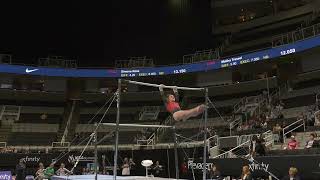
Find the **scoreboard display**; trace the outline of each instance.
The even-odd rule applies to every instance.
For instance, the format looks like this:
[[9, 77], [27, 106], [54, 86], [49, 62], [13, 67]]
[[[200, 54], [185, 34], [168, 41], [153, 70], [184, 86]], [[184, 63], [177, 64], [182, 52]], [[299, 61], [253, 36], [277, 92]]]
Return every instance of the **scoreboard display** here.
[[94, 78], [92, 77], [101, 78], [106, 78], [111, 77], [118, 78], [122, 77], [125, 78], [136, 77], [155, 76], [159, 76], [173, 74], [182, 74], [194, 72], [206, 72], [206, 71], [235, 66], [248, 63], [271, 59], [303, 51], [315, 47], [320, 46], [320, 36], [315, 37], [307, 39], [290, 44], [258, 51], [240, 55], [236, 56], [229, 57], [221, 59], [216, 59], [190, 64], [179, 65], [173, 66], [155, 67], [151, 67], [134, 69], [75, 69], [55, 68], [39, 67], [3, 64], [0, 64], [0, 73], [28, 74], [29, 75], [51, 76], [62, 77], [73, 77]]

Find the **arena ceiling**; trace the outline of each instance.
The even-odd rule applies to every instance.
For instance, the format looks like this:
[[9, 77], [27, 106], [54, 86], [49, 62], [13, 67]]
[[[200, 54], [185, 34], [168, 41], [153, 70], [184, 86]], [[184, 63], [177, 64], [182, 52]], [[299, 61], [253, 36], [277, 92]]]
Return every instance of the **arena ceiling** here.
[[182, 56], [200, 49], [204, 49], [213, 47], [213, 41], [211, 35], [210, 1], [169, 0], [165, 1], [161, 0], [152, 1], [148, 0], [140, 0], [136, 1], [128, 0], [111, 0], [107, 1], [22, 1], [16, 2], [10, 1], [6, 3], [1, 2], [0, 20], [1, 24], [0, 33], [0, 53], [8, 53], [13, 54], [15, 63], [35, 64], [37, 58], [51, 55], [55, 55], [71, 57], [79, 60], [80, 66], [112, 66], [115, 59], [125, 59], [132, 56], [147, 56], [153, 58], [157, 64], [170, 64], [182, 62]]

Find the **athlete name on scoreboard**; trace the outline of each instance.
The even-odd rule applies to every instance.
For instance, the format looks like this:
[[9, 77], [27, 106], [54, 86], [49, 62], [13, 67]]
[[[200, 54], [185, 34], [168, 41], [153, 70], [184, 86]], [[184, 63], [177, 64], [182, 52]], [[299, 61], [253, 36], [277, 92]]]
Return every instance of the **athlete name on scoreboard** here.
[[141, 71], [138, 69], [134, 69], [130, 70], [121, 70], [121, 77], [134, 77]]
[[222, 60], [221, 61], [221, 66], [222, 68], [225, 67], [235, 66], [239, 64], [240, 64], [240, 63], [243, 58], [242, 56], [237, 56], [239, 57], [234, 57]]

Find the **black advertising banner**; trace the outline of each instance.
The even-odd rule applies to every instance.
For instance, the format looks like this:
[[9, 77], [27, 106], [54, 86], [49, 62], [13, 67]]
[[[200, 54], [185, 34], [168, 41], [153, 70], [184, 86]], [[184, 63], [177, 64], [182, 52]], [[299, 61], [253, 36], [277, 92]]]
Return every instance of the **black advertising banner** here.
[[[242, 166], [245, 165], [249, 165], [250, 170], [255, 177], [266, 177], [269, 175], [266, 171], [271, 173], [280, 178], [288, 174], [289, 167], [293, 166], [297, 168], [300, 176], [304, 179], [311, 180], [311, 179], [318, 180], [320, 179], [320, 154], [315, 154], [311, 155], [289, 155], [275, 156], [257, 157], [250, 161], [246, 159], [237, 158], [223, 159], [207, 159], [207, 168], [211, 167], [214, 163], [218, 166], [223, 176], [227, 176], [240, 177]], [[12, 153], [4, 154], [0, 154], [0, 170], [13, 170], [20, 159], [24, 159], [26, 163], [27, 168], [33, 169], [38, 167], [39, 162], [43, 162], [47, 167], [50, 163], [59, 159], [56, 166], [63, 162], [69, 168], [73, 166], [74, 162], [78, 159], [80, 152], [70, 152], [64, 156], [61, 156], [65, 153], [33, 154], [16, 154]], [[175, 173], [174, 158], [174, 154], [172, 149], [168, 150], [164, 149], [164, 150], [155, 149], [153, 150], [119, 151], [119, 157], [118, 162], [120, 165], [125, 157], [132, 157], [137, 165], [134, 174], [137, 175], [145, 175], [145, 169], [140, 164], [141, 160], [149, 159], [155, 161], [159, 160], [160, 164], [164, 166], [163, 177], [173, 177]], [[183, 173], [181, 169], [180, 170], [181, 178], [193, 179], [192, 169], [196, 173], [194, 174], [197, 179], [202, 177], [202, 173], [203, 165], [202, 160], [195, 159], [194, 161], [190, 161], [185, 162], [188, 169], [187, 173]], [[85, 167], [87, 163], [92, 163], [94, 159], [93, 152], [86, 152], [80, 157], [79, 168]], [[113, 151], [105, 151], [103, 152], [99, 152], [97, 161], [102, 162], [102, 155], [104, 155], [106, 160], [106, 166], [112, 166], [113, 162]], [[186, 158], [184, 153], [179, 148], [179, 168], [181, 168]]]
[[24, 159], [24, 162], [25, 160], [27, 166], [36, 166], [41, 162], [45, 164], [50, 164], [50, 163], [54, 157], [53, 156], [52, 154], [21, 154], [8, 153], [4, 154], [0, 154], [0, 167], [6, 167], [15, 166], [19, 161], [19, 159]]
[[[40, 154], [36, 153], [24, 154], [16, 154], [12, 153], [4, 154], [0, 154], [0, 167], [4, 168], [7, 167], [15, 167], [21, 158], [25, 161], [27, 167], [37, 167], [40, 162], [44, 164], [46, 166], [50, 164], [51, 162], [55, 162], [58, 158], [57, 164], [64, 163], [67, 165], [72, 165], [79, 157], [79, 152], [75, 153], [63, 153], [59, 154], [59, 153]], [[93, 162], [94, 158], [92, 154], [86, 154], [82, 156], [81, 156], [79, 161], [82, 162]]]
[[[250, 160], [238, 158], [220, 159], [211, 159], [207, 160], [207, 168], [212, 166], [214, 163], [218, 166], [222, 174], [235, 177], [239, 177], [241, 173], [242, 166], [247, 165], [249, 166], [250, 170], [255, 177], [269, 177], [269, 172], [280, 178], [288, 174], [289, 167], [293, 166], [297, 168], [300, 176], [306, 179], [320, 179], [320, 155], [302, 155], [296, 156], [292, 155], [290, 156], [285, 156], [259, 157]], [[198, 174], [202, 174], [203, 164], [201, 161], [188, 161], [188, 168], [190, 172], [192, 169]]]

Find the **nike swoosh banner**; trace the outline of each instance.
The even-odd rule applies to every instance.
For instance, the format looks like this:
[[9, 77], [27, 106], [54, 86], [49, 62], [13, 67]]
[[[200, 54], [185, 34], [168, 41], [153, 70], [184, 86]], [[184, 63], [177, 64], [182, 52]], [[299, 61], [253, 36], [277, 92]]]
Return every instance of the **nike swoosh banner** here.
[[93, 78], [91, 77], [99, 78], [118, 77], [116, 78], [125, 77], [132, 77], [153, 76], [173, 74], [179, 74], [195, 72], [204, 72], [217, 69], [233, 66], [237, 66], [243, 64], [264, 60], [265, 61], [273, 59], [282, 56], [293, 54], [307, 50], [315, 47], [320, 46], [320, 36], [315, 36], [317, 37], [310, 38], [293, 43], [277, 47], [244, 54], [239, 55], [217, 60], [215, 59], [207, 59], [209, 60], [197, 63], [180, 65], [173, 66], [157, 67], [146, 68], [128, 69], [76, 69], [54, 68], [38, 67], [2, 64], [0, 66], [0, 73], [28, 74], [33, 70], [38, 69], [32, 72], [32, 75], [48, 76], [65, 77], [84, 77]]

